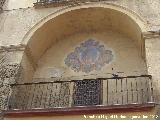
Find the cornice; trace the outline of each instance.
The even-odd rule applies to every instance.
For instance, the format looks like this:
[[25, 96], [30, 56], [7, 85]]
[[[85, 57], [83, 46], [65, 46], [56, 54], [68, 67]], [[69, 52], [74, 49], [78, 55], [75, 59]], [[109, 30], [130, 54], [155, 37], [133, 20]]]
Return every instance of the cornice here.
[[151, 31], [143, 32], [142, 35], [144, 39], [148, 39], [159, 38], [160, 36], [160, 30], [155, 30], [157, 31]]
[[20, 51], [24, 51], [25, 49], [25, 45], [20, 44], [18, 45], [10, 45], [4, 46], [0, 46], [0, 52], [7, 52]]

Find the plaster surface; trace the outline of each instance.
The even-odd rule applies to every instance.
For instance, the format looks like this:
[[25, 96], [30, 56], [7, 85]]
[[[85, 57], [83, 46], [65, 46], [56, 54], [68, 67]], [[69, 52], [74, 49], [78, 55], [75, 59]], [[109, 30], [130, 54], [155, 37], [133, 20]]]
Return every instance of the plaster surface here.
[[[17, 0], [7, 0], [6, 4], [4, 8], [5, 11], [1, 14], [0, 15], [0, 43], [1, 45], [20, 44], [23, 39], [23, 38], [28, 31], [38, 22], [42, 20], [42, 19], [50, 14], [54, 13], [54, 12], [63, 8], [63, 7], [48, 8], [42, 9], [35, 9], [34, 10], [32, 2], [33, 3], [36, 1], [34, 0], [30, 0], [28, 1], [24, 0], [20, 2]], [[143, 1], [135, 0], [130, 1], [130, 0], [118, 0], [114, 1], [109, 1], [106, 3], [110, 3], [121, 6], [129, 10], [133, 11], [137, 14], [139, 15], [146, 21], [148, 29], [154, 30], [159, 28], [160, 24], [159, 20], [160, 16], [160, 11], [158, 8], [158, 7], [160, 4], [159, 0], [147, 0]], [[19, 8], [23, 8], [24, 9], [19, 9]]]
[[[81, 76], [93, 74], [96, 76], [97, 75], [100, 77], [107, 76], [111, 76], [111, 72], [112, 73], [122, 72], [120, 76], [134, 75], [138, 75], [147, 74], [147, 72], [145, 62], [141, 56], [137, 46], [136, 45], [135, 41], [118, 33], [111, 31], [107, 31], [102, 33], [103, 32], [77, 34], [73, 35], [62, 40], [58, 41], [52, 45], [52, 47], [45, 52], [43, 56], [39, 59], [37, 69], [35, 73], [34, 78], [45, 78], [56, 77], [56, 75], [51, 71], [58, 70], [59, 70], [59, 76], [57, 77], [66, 77], [79, 76], [80, 79], [82, 77]], [[103, 66], [101, 70], [97, 71], [95, 70], [89, 73], [79, 72], [75, 72], [70, 68], [66, 65], [64, 61], [68, 54], [74, 51], [75, 48], [81, 44], [81, 43], [89, 38], [93, 38], [98, 41], [100, 42], [100, 44], [104, 45], [106, 49], [111, 49], [113, 52], [114, 57], [112, 62], [110, 64]]]

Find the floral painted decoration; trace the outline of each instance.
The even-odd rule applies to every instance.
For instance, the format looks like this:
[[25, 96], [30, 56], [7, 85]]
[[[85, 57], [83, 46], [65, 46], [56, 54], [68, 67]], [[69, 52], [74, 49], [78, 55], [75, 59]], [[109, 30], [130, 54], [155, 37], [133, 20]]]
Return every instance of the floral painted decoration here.
[[75, 48], [74, 52], [70, 53], [65, 60], [65, 64], [69, 67], [76, 72], [80, 72], [81, 71], [87, 73], [88, 73], [94, 70], [102, 70], [100, 69], [106, 65], [104, 64], [109, 64], [113, 59], [113, 52], [110, 50], [106, 50], [104, 46], [105, 45], [100, 45], [99, 42], [93, 39], [88, 39], [88, 40], [80, 44], [80, 46]]

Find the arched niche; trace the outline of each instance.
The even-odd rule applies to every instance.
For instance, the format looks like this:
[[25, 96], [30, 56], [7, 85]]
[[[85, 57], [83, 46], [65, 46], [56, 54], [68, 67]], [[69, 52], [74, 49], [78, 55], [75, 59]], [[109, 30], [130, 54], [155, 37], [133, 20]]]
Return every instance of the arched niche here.
[[[48, 16], [38, 23], [26, 34], [22, 43], [27, 45], [25, 54], [22, 60], [22, 63], [27, 64], [25, 70], [26, 75], [30, 72], [30, 80], [33, 76], [35, 77], [44, 77], [43, 75], [39, 76], [40, 72], [37, 75], [37, 71], [44, 71], [42, 63], [49, 62], [45, 58], [46, 55], [50, 59], [56, 60], [61, 63], [59, 66], [64, 67], [64, 59], [69, 52], [73, 52], [75, 47], [76, 47], [87, 39], [92, 38], [97, 39], [95, 40], [100, 40], [100, 44], [105, 44], [109, 48], [114, 49], [112, 42], [116, 43], [121, 42], [122, 39], [126, 41], [127, 43], [124, 48], [132, 48], [136, 51], [129, 51], [128, 55], [131, 56], [132, 53], [133, 55], [130, 59], [126, 54], [123, 62], [125, 66], [125, 60], [129, 59], [133, 61], [127, 64], [130, 66], [134, 66], [134, 61], [138, 61], [137, 68], [142, 66], [142, 74], [146, 72], [146, 68], [144, 60], [144, 56], [145, 56], [143, 48], [144, 44], [141, 35], [142, 32], [146, 31], [145, 23], [139, 16], [132, 12], [121, 7], [118, 7], [114, 5], [100, 4], [88, 4], [79, 6], [66, 8]], [[54, 55], [61, 51], [62, 47], [63, 53], [66, 52], [62, 57], [60, 53], [61, 59], [57, 59]], [[76, 45], [71, 48], [67, 49], [63, 49], [65, 45], [69, 44], [70, 42], [70, 47], [72, 46], [71, 44]], [[123, 44], [118, 44], [123, 50]], [[129, 71], [128, 66], [127, 66], [125, 71]], [[136, 56], [136, 60], [133, 60], [134, 56]], [[53, 56], [51, 56], [51, 51], [53, 52]], [[51, 62], [53, 66], [57, 66]], [[120, 50], [116, 49], [115, 52]], [[107, 43], [107, 40], [111, 42]], [[120, 65], [119, 68], [123, 68]], [[71, 74], [75, 74], [73, 71]], [[109, 46], [107, 44], [111, 44]], [[110, 65], [110, 69], [112, 68]], [[115, 39], [118, 41], [113, 40]], [[127, 51], [127, 49], [124, 50]], [[48, 60], [51, 61], [53, 60]], [[118, 71], [120, 70], [115, 70]], [[78, 74], [81, 75], [83, 74]]]

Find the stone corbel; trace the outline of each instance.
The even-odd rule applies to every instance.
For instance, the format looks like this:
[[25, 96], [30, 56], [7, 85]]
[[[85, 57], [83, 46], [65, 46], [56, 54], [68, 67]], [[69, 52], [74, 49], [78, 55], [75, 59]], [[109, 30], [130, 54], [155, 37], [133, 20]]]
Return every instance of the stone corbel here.
[[0, 52], [6, 52], [19, 51], [24, 51], [25, 50], [25, 46], [20, 44], [21, 45], [14, 45], [4, 46], [0, 46]]
[[153, 31], [152, 30], [145, 32], [142, 33], [143, 38], [145, 39], [149, 39], [156, 38], [160, 37], [160, 28], [159, 30]]

